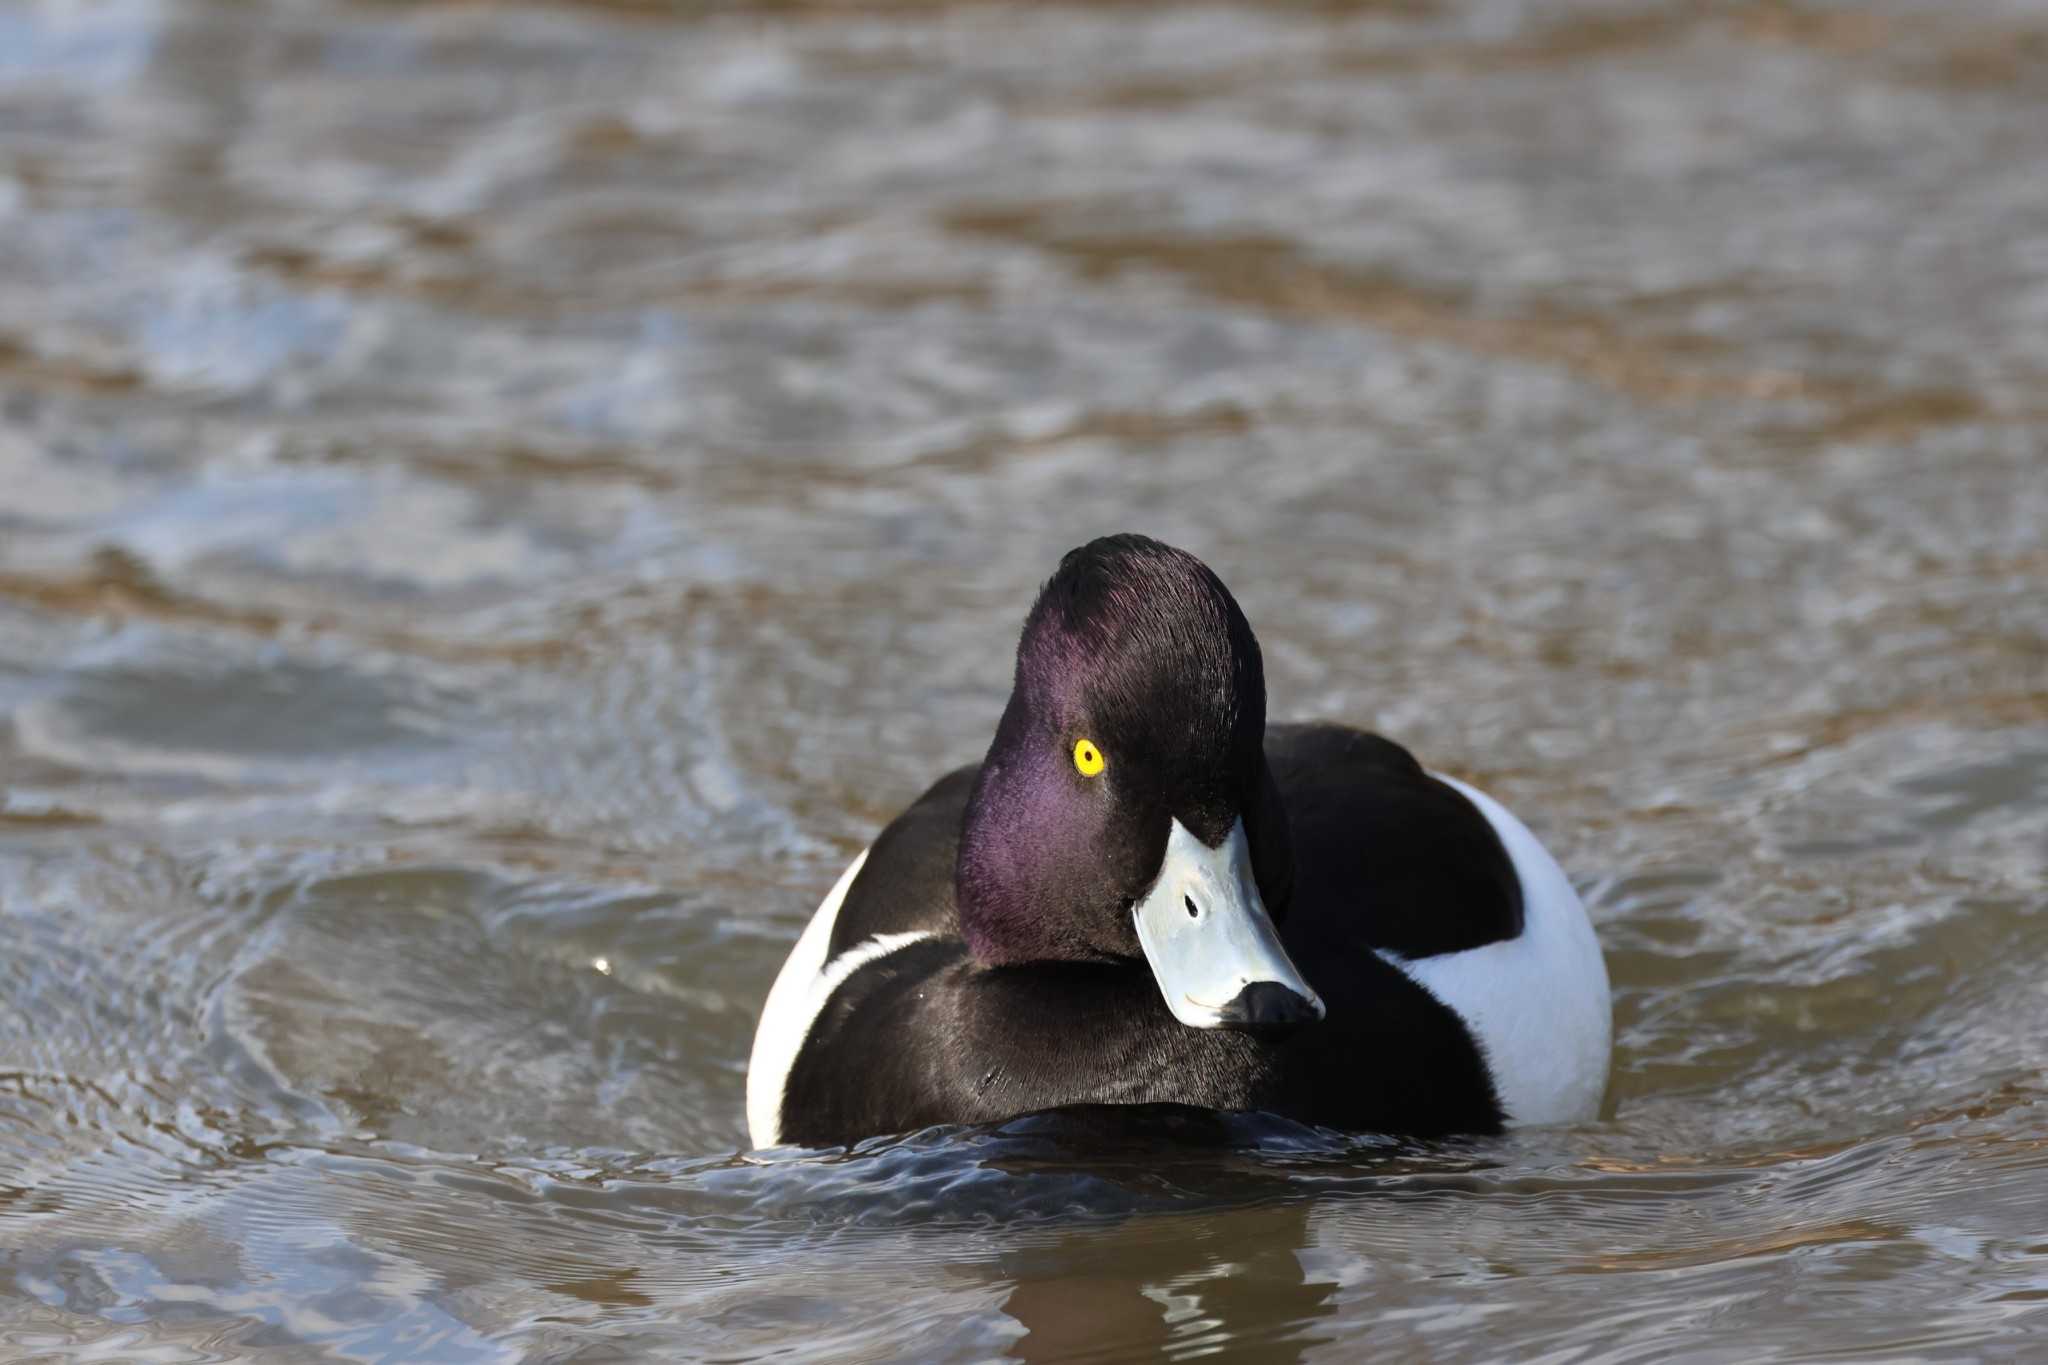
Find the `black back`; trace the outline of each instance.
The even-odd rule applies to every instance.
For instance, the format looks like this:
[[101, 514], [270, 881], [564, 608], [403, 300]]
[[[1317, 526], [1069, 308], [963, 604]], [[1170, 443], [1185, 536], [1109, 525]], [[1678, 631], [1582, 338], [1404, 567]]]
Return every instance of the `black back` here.
[[960, 937], [953, 880], [961, 825], [978, 766], [972, 765], [949, 772], [883, 829], [870, 848], [866, 862], [849, 890], [834, 924], [826, 961], [860, 943], [881, 934], [924, 932], [951, 939]]
[[921, 930], [936, 937], [884, 956], [854, 973], [824, 1006], [784, 1086], [783, 1141], [821, 1146], [939, 1123], [980, 1122], [1067, 1104], [1167, 1102], [1236, 1110], [1261, 1109], [1330, 1127], [1421, 1136], [1499, 1131], [1502, 1112], [1478, 1047], [1457, 1015], [1377, 954], [1380, 948], [1413, 960], [1516, 936], [1523, 922], [1519, 882], [1489, 823], [1460, 793], [1428, 776], [1401, 746], [1346, 726], [1269, 726], [1265, 753], [1292, 823], [1295, 870], [1292, 896], [1278, 924], [1289, 953], [1328, 1005], [1328, 1019], [1275, 1043], [1233, 1031], [1187, 1028], [1172, 1017], [1143, 961], [979, 966], [960, 939], [952, 873], [974, 768], [947, 775], [878, 836], [835, 921], [831, 955], [879, 934]]
[[1295, 856], [1295, 894], [1281, 924], [1290, 953], [1302, 967], [1335, 954], [1383, 949], [1412, 960], [1514, 938], [1522, 931], [1523, 907], [1519, 880], [1491, 825], [1460, 792], [1429, 775], [1406, 749], [1379, 736], [1339, 724], [1319, 723], [1268, 727], [1267, 758], [1289, 817]]

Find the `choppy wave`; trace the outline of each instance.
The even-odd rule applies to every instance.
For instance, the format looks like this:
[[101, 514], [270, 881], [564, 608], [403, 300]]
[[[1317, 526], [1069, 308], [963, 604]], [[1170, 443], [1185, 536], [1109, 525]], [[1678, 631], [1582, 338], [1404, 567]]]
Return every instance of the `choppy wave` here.
[[[2043, 27], [2023, 5], [889, 4], [180, 5], [124, 0], [0, 13], [0, 1256], [0, 1355], [150, 1360], [881, 1359], [2010, 1357], [2048, 1327], [2045, 635]], [[743, 1067], [759, 999], [820, 891], [893, 809], [987, 743], [1030, 592], [1068, 545], [1129, 527], [1187, 544], [1219, 567], [1261, 633], [1275, 717], [1338, 716], [1381, 728], [1524, 811], [1586, 891], [1616, 984], [1617, 1062], [1605, 1116], [1579, 1129], [1422, 1148], [1242, 1116], [1082, 1114], [898, 1136], [831, 1153], [744, 1152]]]

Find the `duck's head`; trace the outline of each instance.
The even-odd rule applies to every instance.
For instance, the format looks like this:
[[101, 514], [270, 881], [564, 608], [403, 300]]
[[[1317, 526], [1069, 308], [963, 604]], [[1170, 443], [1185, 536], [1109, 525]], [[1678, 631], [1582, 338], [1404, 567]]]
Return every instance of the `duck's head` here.
[[990, 967], [1054, 961], [1144, 961], [1176, 1019], [1195, 1028], [1235, 1028], [1274, 1037], [1322, 1016], [1323, 1004], [1286, 954], [1274, 925], [1289, 900], [1293, 870], [1286, 818], [1264, 758], [1265, 697], [1260, 649], [1240, 609], [1220, 580], [1194, 556], [1141, 536], [1119, 534], [1068, 552], [1030, 611], [1020, 640], [1013, 691], [970, 799], [955, 873], [962, 930], [975, 959]]

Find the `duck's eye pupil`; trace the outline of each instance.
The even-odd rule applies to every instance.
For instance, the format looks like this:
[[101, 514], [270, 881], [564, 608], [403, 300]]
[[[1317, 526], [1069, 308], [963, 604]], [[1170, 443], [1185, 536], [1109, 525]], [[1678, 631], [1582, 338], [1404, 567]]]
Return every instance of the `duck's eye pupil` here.
[[1190, 896], [1184, 895], [1184, 906], [1191, 919], [1199, 917], [1199, 909]]
[[1090, 740], [1084, 738], [1077, 741], [1073, 750], [1073, 761], [1078, 771], [1085, 776], [1093, 776], [1102, 772], [1105, 766], [1105, 760], [1098, 747]]

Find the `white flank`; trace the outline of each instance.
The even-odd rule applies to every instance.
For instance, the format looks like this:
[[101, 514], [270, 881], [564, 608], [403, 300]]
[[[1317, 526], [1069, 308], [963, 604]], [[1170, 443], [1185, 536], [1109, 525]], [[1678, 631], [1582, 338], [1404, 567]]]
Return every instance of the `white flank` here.
[[1601, 949], [1579, 897], [1554, 858], [1514, 815], [1481, 791], [1455, 779], [1433, 774], [1466, 796], [1494, 828], [1521, 881], [1525, 927], [1516, 938], [1457, 952], [1410, 960], [1385, 952], [1380, 954], [1461, 1016], [1481, 1045], [1501, 1103], [1511, 1124], [1550, 1124], [1594, 1118], [1607, 1086], [1612, 1026], [1611, 992]]
[[780, 1119], [787, 1079], [814, 1022], [836, 988], [860, 966], [930, 935], [916, 932], [882, 935], [855, 945], [827, 963], [826, 957], [839, 911], [869, 852], [865, 849], [850, 864], [825, 897], [783, 965], [765, 1001], [752, 1048], [747, 1078], [747, 1114], [751, 1141], [756, 1148], [772, 1147], [780, 1143]]

